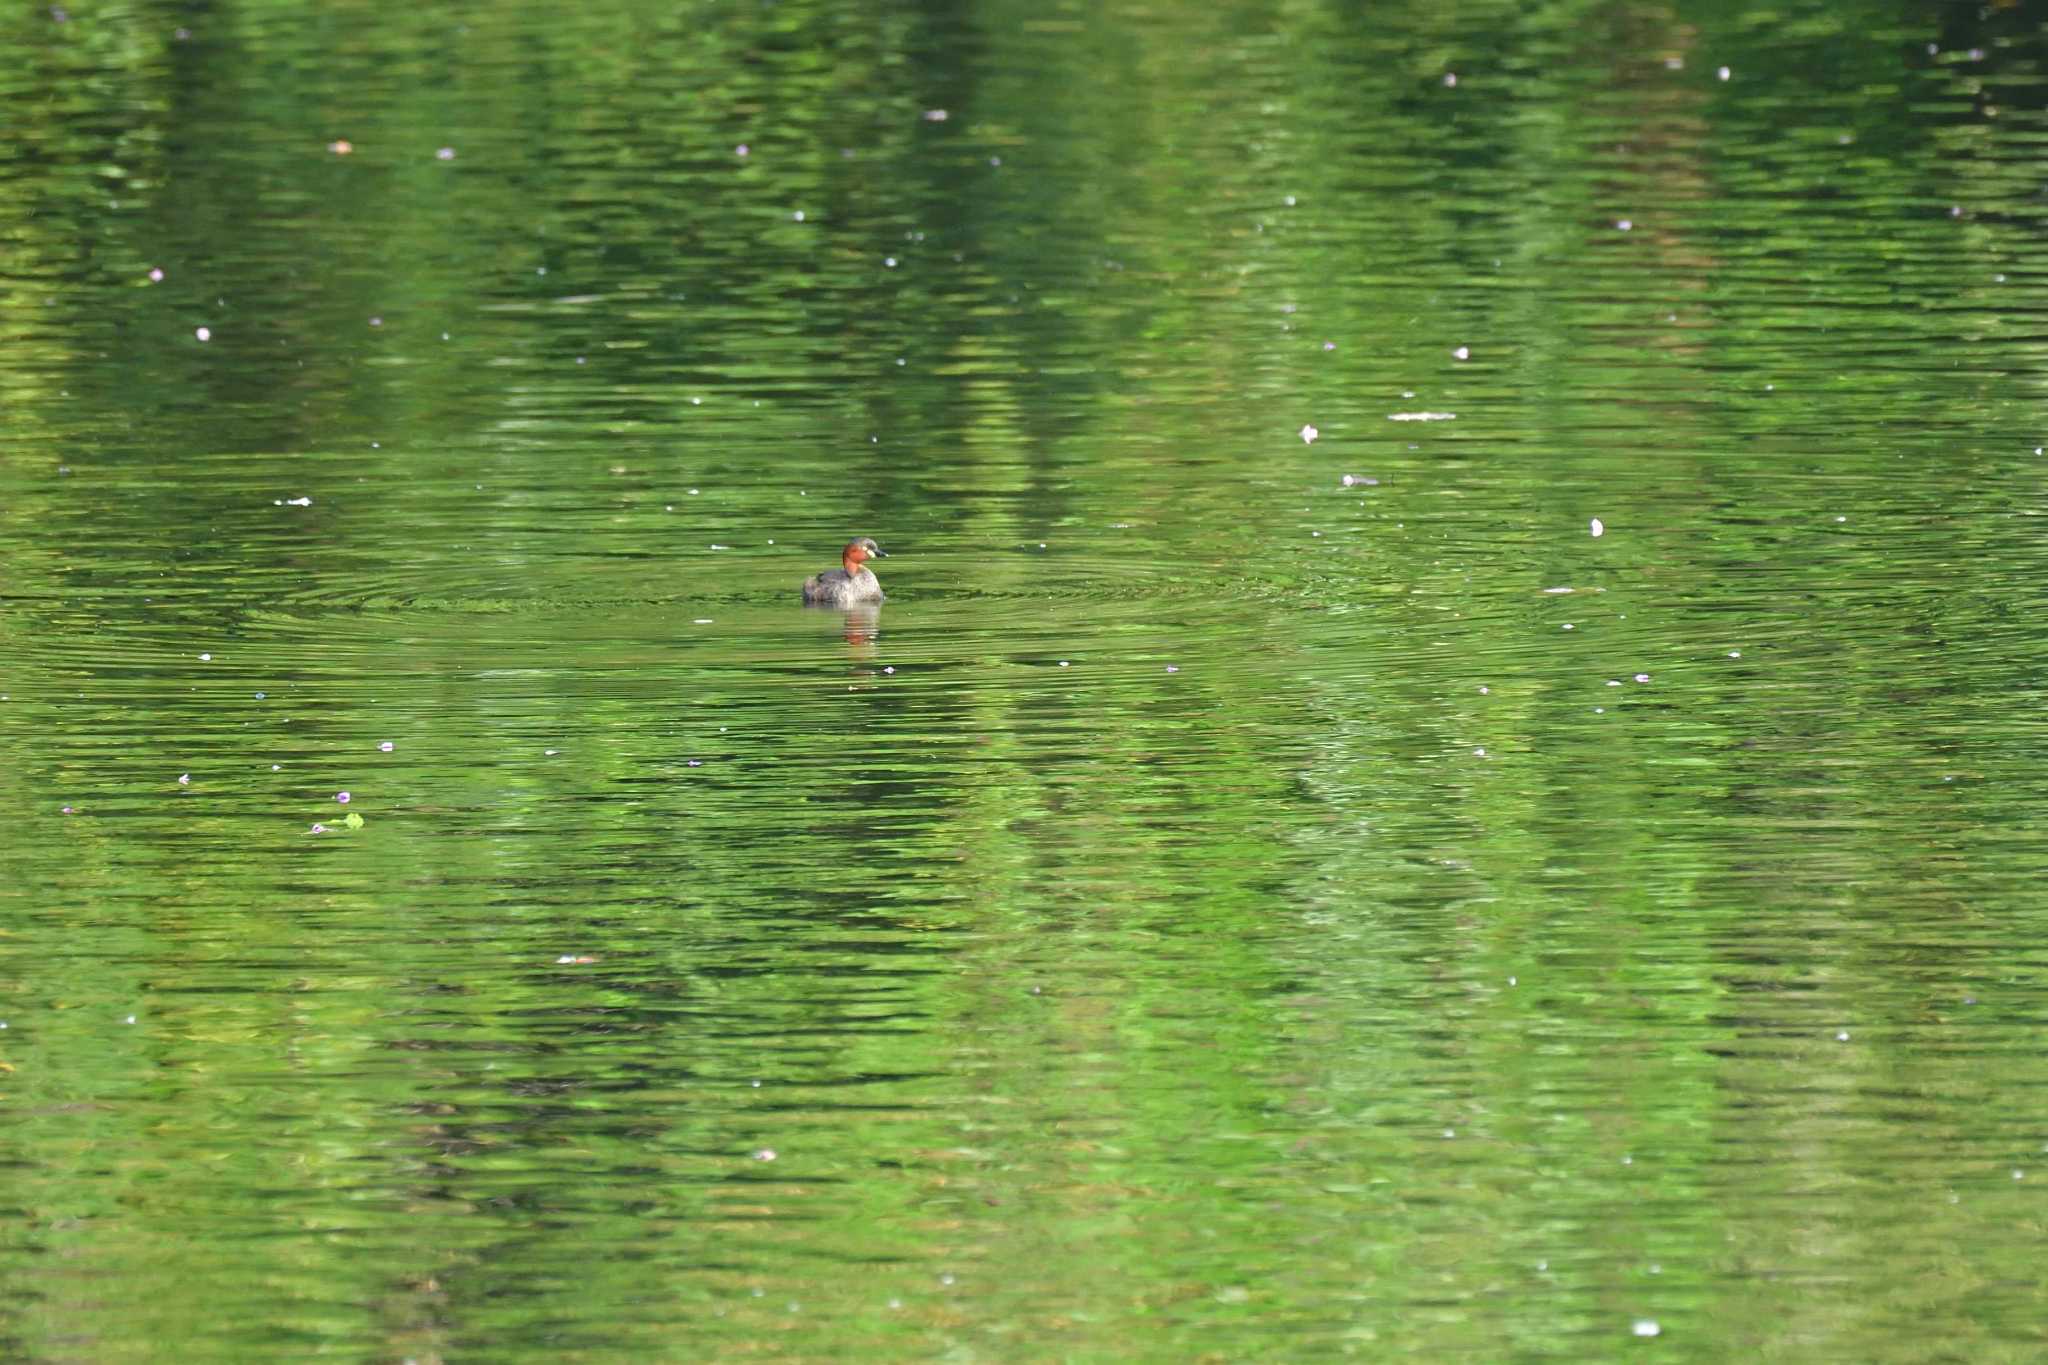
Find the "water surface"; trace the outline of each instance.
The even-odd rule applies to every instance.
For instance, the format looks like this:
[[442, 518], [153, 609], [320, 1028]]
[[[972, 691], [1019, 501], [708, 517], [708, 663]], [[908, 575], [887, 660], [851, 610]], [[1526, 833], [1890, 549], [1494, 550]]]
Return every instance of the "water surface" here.
[[[2041, 1340], [2047, 736], [2041, 34], [2022, 7], [1250, 8], [832, 7], [33, 11], [6, 22], [1, 158], [0, 842], [0, 1342], [20, 1359], [1284, 1359], [2035, 1359]], [[879, 612], [804, 610], [795, 587], [859, 533], [889, 549]]]

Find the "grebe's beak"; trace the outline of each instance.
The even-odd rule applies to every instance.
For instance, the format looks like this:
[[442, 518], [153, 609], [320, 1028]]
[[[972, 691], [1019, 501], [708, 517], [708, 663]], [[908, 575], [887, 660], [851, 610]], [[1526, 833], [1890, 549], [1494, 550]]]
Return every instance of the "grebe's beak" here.
[[877, 546], [871, 552], [877, 557], [888, 557], [888, 553]]

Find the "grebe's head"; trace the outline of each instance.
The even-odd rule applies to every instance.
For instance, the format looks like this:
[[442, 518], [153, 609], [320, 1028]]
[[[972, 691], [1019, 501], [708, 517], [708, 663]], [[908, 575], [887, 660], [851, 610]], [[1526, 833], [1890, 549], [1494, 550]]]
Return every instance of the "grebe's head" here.
[[849, 542], [843, 551], [842, 560], [845, 571], [850, 575], [856, 573], [863, 562], [869, 558], [888, 557], [872, 538], [862, 537]]

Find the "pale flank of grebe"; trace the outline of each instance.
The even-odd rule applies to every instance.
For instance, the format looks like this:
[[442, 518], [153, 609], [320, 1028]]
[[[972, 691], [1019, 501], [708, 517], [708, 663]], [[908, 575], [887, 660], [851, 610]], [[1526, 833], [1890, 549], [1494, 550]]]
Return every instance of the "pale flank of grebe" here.
[[878, 603], [884, 600], [884, 594], [874, 573], [864, 565], [867, 558], [888, 557], [871, 538], [861, 537], [848, 543], [842, 553], [842, 568], [823, 572], [806, 580], [802, 587], [803, 602], [808, 605], [845, 606]]

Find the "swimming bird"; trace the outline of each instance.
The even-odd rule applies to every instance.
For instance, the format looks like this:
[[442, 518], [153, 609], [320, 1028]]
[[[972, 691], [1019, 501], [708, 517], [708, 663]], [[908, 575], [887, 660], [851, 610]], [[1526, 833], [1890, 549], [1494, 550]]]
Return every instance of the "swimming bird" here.
[[808, 605], [847, 606], [882, 602], [885, 596], [875, 575], [865, 564], [866, 559], [888, 556], [871, 538], [860, 537], [848, 542], [842, 553], [842, 568], [823, 572], [807, 579], [802, 586], [803, 602]]

